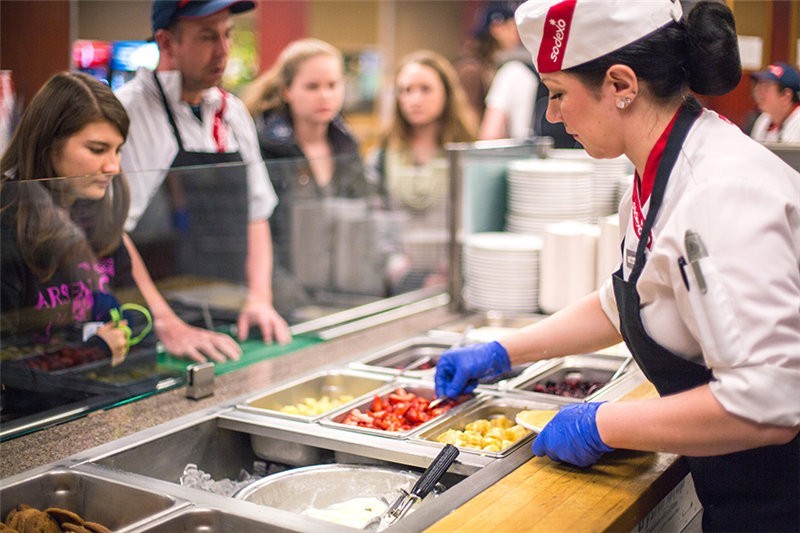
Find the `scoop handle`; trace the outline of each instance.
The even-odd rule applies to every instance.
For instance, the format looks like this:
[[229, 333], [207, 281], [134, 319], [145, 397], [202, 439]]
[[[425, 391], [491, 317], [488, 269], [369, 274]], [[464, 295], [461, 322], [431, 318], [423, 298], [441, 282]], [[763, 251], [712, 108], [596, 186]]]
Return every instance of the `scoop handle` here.
[[425, 498], [433, 489], [455, 460], [460, 452], [457, 447], [447, 443], [445, 446], [417, 481], [411, 491], [411, 494], [421, 499]]

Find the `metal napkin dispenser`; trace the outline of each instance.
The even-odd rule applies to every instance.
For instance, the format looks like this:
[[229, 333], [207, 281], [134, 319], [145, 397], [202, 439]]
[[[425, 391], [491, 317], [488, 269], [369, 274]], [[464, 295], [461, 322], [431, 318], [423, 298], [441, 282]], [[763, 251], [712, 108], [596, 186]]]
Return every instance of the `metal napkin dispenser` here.
[[186, 379], [187, 383], [186, 392], [186, 397], [197, 400], [210, 396], [214, 394], [214, 380], [215, 376], [214, 371], [215, 366], [213, 362], [205, 362], [207, 363], [194, 364], [187, 367], [186, 372], [187, 372]]

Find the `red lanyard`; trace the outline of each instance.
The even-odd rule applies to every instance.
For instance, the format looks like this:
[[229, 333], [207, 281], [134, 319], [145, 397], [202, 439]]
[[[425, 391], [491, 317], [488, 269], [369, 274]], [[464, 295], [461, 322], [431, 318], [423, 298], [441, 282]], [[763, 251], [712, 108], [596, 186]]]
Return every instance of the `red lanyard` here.
[[214, 116], [213, 127], [213, 135], [217, 148], [217, 153], [222, 153], [226, 152], [227, 132], [228, 134], [227, 127], [223, 118], [226, 105], [226, 94], [222, 89], [218, 89], [222, 97], [222, 102], [220, 107]]
[[[645, 217], [643, 210], [643, 205], [648, 201], [653, 188], [657, 171], [660, 164], [667, 141], [671, 131], [677, 119], [680, 108], [657, 141], [648, 157], [644, 171], [643, 178], [640, 178], [638, 172], [635, 172], [634, 179], [634, 184], [632, 194], [632, 221], [634, 230], [637, 237], [641, 240]], [[652, 232], [648, 237], [647, 247], [650, 248], [652, 244]]]

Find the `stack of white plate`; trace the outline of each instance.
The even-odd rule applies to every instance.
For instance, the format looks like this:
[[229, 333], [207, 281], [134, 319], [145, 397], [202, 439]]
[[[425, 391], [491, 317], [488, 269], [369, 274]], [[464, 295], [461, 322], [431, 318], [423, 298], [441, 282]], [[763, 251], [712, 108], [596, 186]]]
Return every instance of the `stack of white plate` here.
[[466, 238], [463, 252], [464, 274], [464, 299], [467, 308], [486, 311], [493, 310], [511, 313], [529, 313], [538, 311], [539, 275], [539, 265], [542, 242], [540, 237], [503, 232], [475, 233]]
[[508, 231], [516, 233], [525, 233], [541, 235], [549, 224], [570, 220], [589, 222], [593, 213], [592, 194], [592, 183], [593, 167], [590, 162], [582, 162], [548, 159], [513, 160], [508, 167], [508, 209], [506, 222]]
[[628, 181], [633, 172], [633, 167], [630, 161], [624, 156], [608, 159], [594, 159], [583, 149], [557, 149], [550, 152], [549, 156], [554, 159], [585, 162], [593, 164], [592, 195], [592, 223], [600, 218], [617, 212], [620, 195], [619, 186], [621, 178]]
[[435, 270], [447, 262], [447, 253], [449, 238], [449, 234], [446, 229], [432, 228], [416, 228], [405, 231], [402, 236], [403, 250], [409, 259], [411, 268], [415, 270], [428, 271]]

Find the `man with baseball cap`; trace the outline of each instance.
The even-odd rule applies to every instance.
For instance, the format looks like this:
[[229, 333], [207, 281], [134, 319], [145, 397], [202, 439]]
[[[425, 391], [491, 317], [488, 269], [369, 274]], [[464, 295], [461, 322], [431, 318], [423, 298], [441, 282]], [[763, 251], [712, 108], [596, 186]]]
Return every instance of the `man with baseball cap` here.
[[131, 206], [126, 228], [133, 238], [126, 241], [133, 258], [133, 277], [153, 313], [156, 332], [168, 353], [198, 361], [238, 359], [242, 350], [229, 336], [188, 325], [178, 317], [159, 293], [135, 247], [137, 225], [152, 216], [148, 207], [158, 198], [171, 209], [174, 227], [180, 237], [175, 243], [180, 273], [247, 282], [247, 296], [237, 323], [239, 340], [245, 340], [251, 327], [259, 327], [265, 341], [285, 343], [291, 339], [286, 322], [277, 314], [272, 301], [272, 249], [268, 220], [278, 201], [261, 158], [254, 122], [239, 99], [219, 87], [231, 50], [232, 15], [254, 9], [255, 2], [238, 0], [155, 0], [152, 4], [152, 30], [160, 55], [156, 73], [141, 68], [133, 79], [116, 92], [131, 118], [129, 138], [122, 151], [122, 165], [130, 176]]
[[765, 70], [751, 74], [754, 82], [753, 91], [753, 96], [759, 110], [762, 114], [756, 119], [751, 132], [751, 137], [758, 141], [781, 142], [800, 142], [800, 72], [787, 63], [779, 62], [768, 66]]
[[154, 0], [151, 15], [152, 28], [154, 32], [160, 29], [167, 29], [180, 19], [206, 17], [228, 9], [232, 15], [252, 10], [255, 6], [254, 1], [236, 0], [209, 0], [205, 1], [191, 0]]

